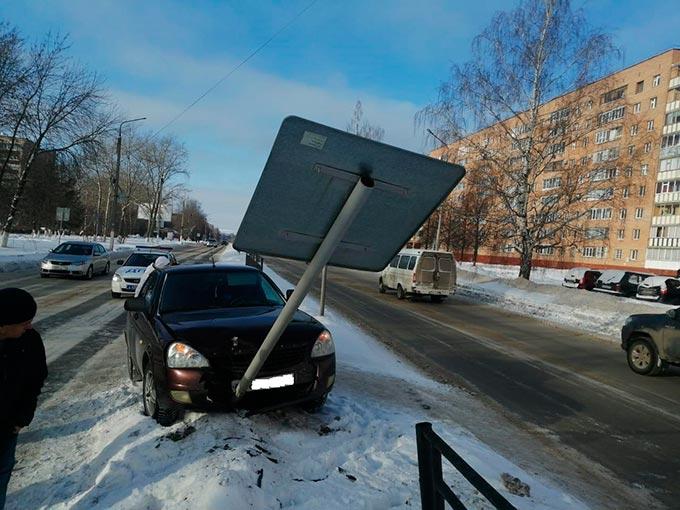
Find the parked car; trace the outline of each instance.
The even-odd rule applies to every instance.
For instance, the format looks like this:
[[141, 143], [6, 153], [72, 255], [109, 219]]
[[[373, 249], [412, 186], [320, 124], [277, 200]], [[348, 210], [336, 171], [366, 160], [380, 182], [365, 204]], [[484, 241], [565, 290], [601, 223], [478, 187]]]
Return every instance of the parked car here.
[[667, 365], [680, 365], [680, 308], [670, 310], [662, 314], [648, 314], [632, 315], [627, 318], [622, 328], [621, 335], [621, 348], [626, 351], [629, 367], [635, 372], [642, 375], [655, 375], [661, 372]]
[[217, 247], [218, 245], [217, 240], [211, 238], [206, 241], [206, 246], [209, 247]]
[[[127, 322], [125, 333], [128, 369], [131, 380], [142, 381], [143, 411], [162, 425], [169, 425], [181, 416], [184, 406], [233, 406], [233, 392], [284, 306], [285, 298], [270, 278], [259, 270], [245, 266], [201, 265], [166, 267], [151, 273], [142, 288], [139, 297], [126, 300]], [[244, 408], [266, 408], [297, 404], [309, 410], [320, 409], [335, 382], [335, 349], [331, 333], [319, 322], [304, 312], [298, 310], [246, 394], [237, 404]]]
[[111, 281], [111, 291], [112, 297], [116, 298], [134, 295], [135, 291], [146, 268], [155, 261], [158, 257], [163, 256], [170, 260], [171, 265], [177, 265], [178, 263], [175, 257], [171, 252], [172, 248], [158, 247], [137, 247], [136, 251], [129, 255], [125, 261], [118, 259], [117, 264], [121, 267], [116, 270]]
[[680, 280], [676, 278], [672, 278], [664, 276], [654, 276], [645, 279], [638, 287], [636, 298], [640, 299], [658, 301], [673, 301], [680, 298]]
[[111, 266], [109, 255], [106, 250], [101, 244], [89, 242], [71, 241], [62, 243], [52, 250], [41, 262], [40, 277], [48, 277], [52, 275], [67, 276], [78, 276], [90, 279], [96, 274], [108, 274]]
[[455, 293], [456, 279], [456, 269], [455, 260], [451, 252], [429, 250], [411, 249], [405, 249], [400, 252], [381, 273], [378, 284], [378, 289], [381, 294], [390, 289], [394, 289], [398, 299], [403, 299], [407, 296], [422, 295], [430, 296], [432, 302], [440, 302], [449, 295]]
[[636, 296], [638, 285], [647, 278], [655, 275], [651, 274], [634, 271], [614, 270], [604, 270], [597, 280], [593, 290], [602, 292], [606, 292], [623, 296], [629, 297]]
[[573, 268], [568, 272], [563, 281], [562, 286], [566, 287], [591, 290], [595, 287], [595, 283], [602, 273], [601, 271], [589, 269], [590, 268]]

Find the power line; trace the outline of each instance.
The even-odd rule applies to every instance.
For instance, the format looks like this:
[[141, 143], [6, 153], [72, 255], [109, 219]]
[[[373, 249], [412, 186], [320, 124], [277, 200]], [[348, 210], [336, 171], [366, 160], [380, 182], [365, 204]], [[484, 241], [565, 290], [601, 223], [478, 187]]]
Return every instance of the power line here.
[[300, 11], [287, 23], [283, 26], [271, 36], [267, 40], [229, 71], [226, 75], [221, 78], [178, 114], [152, 135], [153, 139], [160, 133], [184, 115], [189, 110], [220, 85], [239, 69], [273, 41], [276, 37], [284, 31], [290, 26], [315, 4], [319, 0], [314, 0]]

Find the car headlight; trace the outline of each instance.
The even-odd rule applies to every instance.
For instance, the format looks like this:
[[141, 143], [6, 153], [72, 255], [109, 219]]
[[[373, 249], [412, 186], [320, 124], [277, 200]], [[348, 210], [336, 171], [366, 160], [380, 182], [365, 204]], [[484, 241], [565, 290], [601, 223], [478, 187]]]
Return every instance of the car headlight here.
[[334, 341], [330, 332], [324, 329], [319, 335], [312, 349], [311, 357], [314, 358], [330, 355], [335, 353]]
[[169, 368], [196, 368], [209, 367], [208, 360], [199, 352], [190, 346], [180, 342], [175, 342], [170, 345], [167, 352], [167, 364]]
[[119, 274], [115, 273], [112, 279], [117, 282], [122, 281], [122, 277]]

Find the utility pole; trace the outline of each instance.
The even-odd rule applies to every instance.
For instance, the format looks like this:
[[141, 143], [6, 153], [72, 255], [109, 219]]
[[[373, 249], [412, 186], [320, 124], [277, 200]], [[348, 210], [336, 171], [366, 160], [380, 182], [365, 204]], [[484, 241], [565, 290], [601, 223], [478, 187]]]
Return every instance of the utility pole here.
[[114, 246], [115, 233], [119, 194], [119, 185], [121, 152], [122, 136], [122, 127], [124, 124], [143, 120], [147, 117], [143, 117], [141, 118], [131, 119], [122, 121], [119, 125], [116, 150], [117, 152], [116, 166], [114, 176], [112, 180], [113, 204], [111, 212], [109, 216], [110, 230], [109, 252], [113, 250]]

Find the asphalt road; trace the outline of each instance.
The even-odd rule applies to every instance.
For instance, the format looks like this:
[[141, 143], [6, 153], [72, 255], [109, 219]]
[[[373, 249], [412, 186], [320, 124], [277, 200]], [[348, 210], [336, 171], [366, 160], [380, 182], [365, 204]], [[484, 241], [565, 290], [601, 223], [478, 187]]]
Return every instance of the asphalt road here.
[[[38, 269], [20, 272], [0, 273], [0, 287], [21, 287], [33, 295], [39, 307], [33, 325], [40, 332], [45, 346], [49, 375], [44, 388], [42, 400], [48, 395], [59, 390], [65, 383], [78, 376], [81, 365], [105, 346], [121, 336], [125, 325], [124, 300], [111, 298], [111, 277], [117, 266], [115, 262], [120, 256], [118, 252], [112, 256], [112, 270], [109, 276], [96, 276], [91, 280], [55, 277], [44, 279], [40, 278]], [[207, 262], [213, 254], [219, 253], [223, 247], [209, 249], [201, 245], [186, 245], [175, 248], [175, 254], [180, 263]]]
[[[460, 385], [475, 393], [512, 420], [540, 433], [543, 442], [565, 445], [582, 456], [584, 462], [601, 466], [625, 488], [646, 488], [655, 500], [645, 507], [680, 508], [680, 369], [659, 377], [645, 377], [634, 374], [627, 366], [624, 353], [618, 344], [572, 330], [564, 329], [453, 295], [442, 304], [410, 300], [398, 301], [394, 293], [378, 294], [376, 274], [329, 267], [327, 303], [437, 378]], [[269, 258], [265, 262], [288, 281], [297, 282], [305, 266], [300, 263]], [[621, 494], [611, 494], [611, 501], [619, 508], [636, 508], [622, 489]]]

